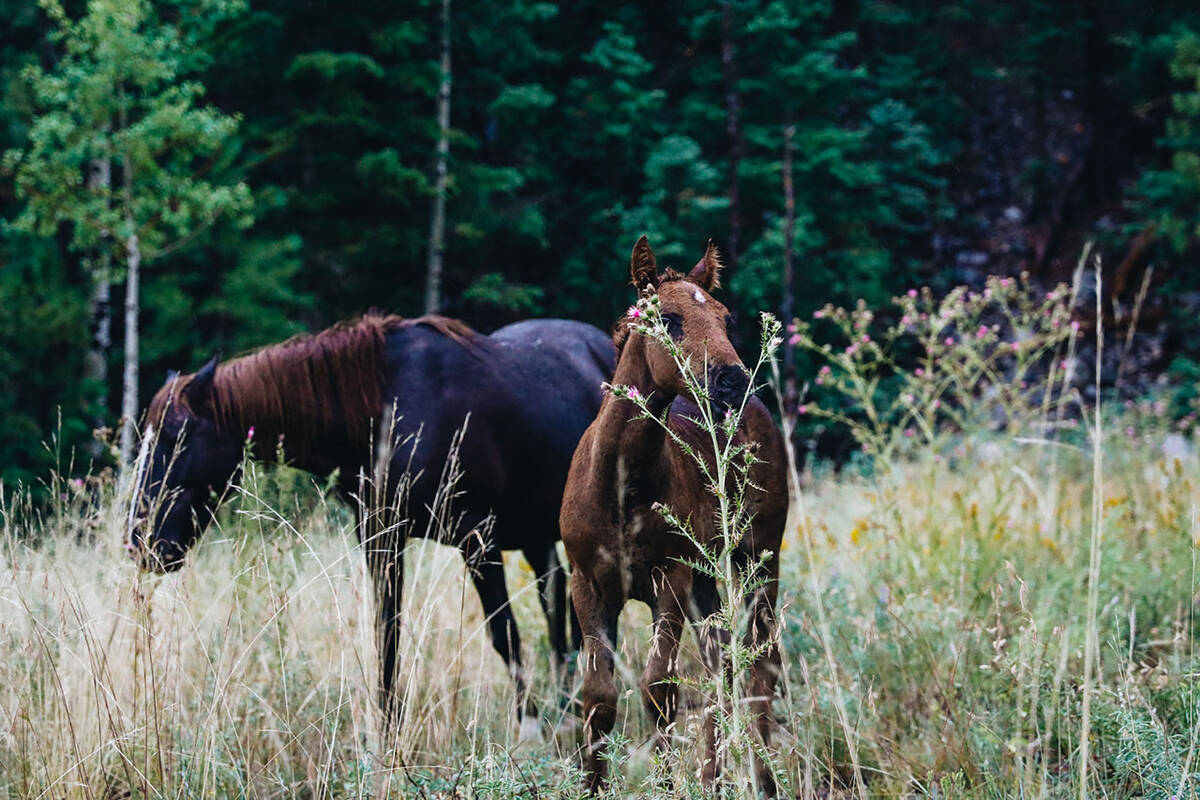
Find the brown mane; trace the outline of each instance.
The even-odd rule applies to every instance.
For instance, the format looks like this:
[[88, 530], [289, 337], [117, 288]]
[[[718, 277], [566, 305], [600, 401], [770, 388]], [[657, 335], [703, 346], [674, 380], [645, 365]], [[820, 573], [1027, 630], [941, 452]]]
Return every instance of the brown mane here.
[[[281, 436], [285, 436], [289, 459], [312, 453], [319, 442], [333, 438], [364, 445], [369, 442], [375, 423], [382, 414], [383, 351], [387, 333], [422, 324], [471, 349], [476, 349], [484, 339], [463, 322], [433, 314], [411, 319], [371, 312], [356, 319], [340, 322], [325, 330], [310, 334], [300, 334], [278, 344], [270, 345], [218, 365], [215, 376], [211, 415], [219, 430], [244, 435], [254, 426], [255, 451], [260, 458], [273, 458]], [[167, 399], [189, 406], [184, 390], [192, 378], [174, 381], [154, 398], [149, 410], [151, 420], [159, 419]]]

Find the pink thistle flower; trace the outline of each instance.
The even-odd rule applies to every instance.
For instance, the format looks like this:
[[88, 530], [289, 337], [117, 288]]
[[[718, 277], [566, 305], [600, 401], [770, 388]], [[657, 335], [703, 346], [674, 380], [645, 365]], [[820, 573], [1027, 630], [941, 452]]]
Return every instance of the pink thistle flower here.
[[824, 375], [830, 375], [832, 371], [830, 365], [824, 365], [819, 369], [819, 374]]
[[1072, 320], [1070, 324], [1071, 330], [1076, 333], [1080, 328], [1080, 324], [1078, 320]]
[[816, 319], [821, 319], [825, 316], [825, 312], [823, 310], [819, 309], [813, 312], [813, 317]]
[[932, 402], [932, 406], [935, 410], [940, 408], [942, 404], [940, 400], [941, 399], [936, 399]]
[[906, 428], [903, 435], [907, 438], [911, 438], [915, 435], [915, 431], [911, 428]]
[[248, 428], [246, 437], [247, 441], [253, 440], [255, 433], [255, 426], [252, 425]]
[[635, 401], [641, 398], [640, 393], [636, 386], [629, 386], [628, 389], [628, 395], [629, 399]]
[[789, 323], [786, 327], [787, 332], [792, 334], [796, 333], [798, 329], [796, 323]]
[[919, 378], [925, 376], [925, 370], [919, 367], [914, 371], [914, 375]]
[[910, 288], [907, 292], [907, 296], [910, 298], [915, 298], [918, 296], [918, 292], [916, 288]]
[[862, 342], [867, 343], [871, 342], [871, 337], [867, 334], [863, 334], [861, 337]]
[[977, 331], [976, 335], [978, 339], [982, 339], [986, 337], [990, 330], [985, 326], [981, 325]]
[[627, 317], [635, 319], [640, 318], [642, 314], [641, 310], [636, 306], [630, 306], [627, 312]]
[[790, 337], [789, 342], [792, 346], [798, 345], [802, 341], [800, 334], [795, 334]]
[[799, 415], [806, 415], [808, 412], [808, 408], [807, 404], [802, 404], [798, 406], [797, 411]]
[[947, 346], [953, 346], [955, 342], [954, 337], [949, 336], [945, 338], [944, 343]]
[[858, 349], [857, 345], [851, 343], [845, 350], [845, 355], [850, 356], [854, 355]]
[[902, 326], [907, 326], [911, 324], [911, 318], [909, 315], [905, 315], [901, 318], [900, 322]]

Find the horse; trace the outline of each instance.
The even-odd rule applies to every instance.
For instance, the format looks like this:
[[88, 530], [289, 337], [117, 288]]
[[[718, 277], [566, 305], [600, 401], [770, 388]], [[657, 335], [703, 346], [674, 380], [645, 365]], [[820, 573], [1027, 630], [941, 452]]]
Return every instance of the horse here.
[[[720, 605], [718, 585], [712, 577], [689, 566], [698, 562], [698, 548], [673, 528], [659, 511], [663, 505], [681, 519], [690, 519], [694, 538], [708, 547], [719, 542], [718, 503], [695, 462], [668, 436], [657, 420], [642, 417], [628, 396], [609, 392], [576, 449], [567, 480], [560, 519], [562, 537], [572, 569], [572, 601], [583, 631], [583, 702], [585, 787], [595, 793], [605, 782], [604, 741], [615, 725], [618, 695], [613, 673], [619, 614], [628, 600], [642, 600], [653, 610], [653, 644], [639, 684], [644, 707], [656, 724], [655, 747], [665, 747], [678, 706], [677, 653], [685, 619], [694, 625], [706, 670], [715, 677], [731, 667], [722, 654], [731, 634], [708, 622]], [[765, 746], [768, 740], [772, 698], [780, 667], [775, 609], [779, 566], [778, 555], [789, 507], [783, 438], [762, 402], [752, 396], [746, 403], [735, 438], [757, 446], [758, 463], [753, 466], [745, 502], [753, 516], [750, 530], [738, 544], [734, 559], [742, 570], [764, 558], [764, 580], [747, 600], [751, 609], [745, 640], [762, 651], [750, 669], [747, 691], [753, 725]], [[748, 373], [728, 337], [728, 311], [710, 294], [719, 283], [720, 260], [712, 242], [691, 272], [659, 271], [645, 235], [631, 252], [631, 277], [635, 288], [657, 294], [664, 324], [694, 374], [705, 378], [715, 419], [740, 406], [750, 387]], [[635, 388], [659, 421], [666, 412], [669, 429], [713, 464], [711, 435], [700, 427], [698, 403], [663, 344], [638, 331], [641, 321], [631, 312], [613, 328], [618, 357], [612, 384]], [[705, 754], [700, 773], [705, 787], [719, 775], [714, 711], [708, 711], [704, 721]], [[758, 787], [771, 794], [775, 787], [768, 766], [757, 759]]]
[[[215, 513], [213, 497], [236, 478], [246, 447], [256, 459], [274, 460], [281, 454], [291, 466], [324, 476], [337, 471], [338, 492], [361, 510], [358, 529], [374, 591], [380, 703], [388, 729], [399, 722], [400, 704], [394, 692], [403, 576], [403, 549], [408, 536], [435, 536], [463, 551], [487, 619], [492, 642], [514, 679], [523, 735], [535, 716], [521, 663], [520, 640], [504, 579], [501, 550], [520, 550], [536, 573], [557, 675], [580, 645], [577, 623], [568, 644], [565, 575], [557, 552], [558, 514], [567, 468], [578, 440], [600, 406], [603, 381], [613, 372], [614, 352], [609, 336], [593, 326], [566, 320], [531, 320], [512, 324], [485, 336], [458, 321], [433, 314], [413, 319], [371, 313], [315, 334], [299, 336], [222, 364], [215, 357], [194, 374], [170, 377], [149, 405], [143, 434], [147, 449], [131, 515], [129, 551], [145, 571], [176, 571]], [[454, 513], [446, 511], [445, 464], [454, 456], [462, 473], [454, 488]]]

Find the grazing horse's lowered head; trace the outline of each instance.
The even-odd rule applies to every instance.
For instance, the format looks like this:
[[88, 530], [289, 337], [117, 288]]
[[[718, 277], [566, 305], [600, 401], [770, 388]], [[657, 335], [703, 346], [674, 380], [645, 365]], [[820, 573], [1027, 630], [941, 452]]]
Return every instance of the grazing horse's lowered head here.
[[[700, 260], [687, 275], [668, 269], [661, 275], [646, 237], [642, 235], [633, 249], [631, 260], [632, 284], [643, 292], [656, 294], [662, 319], [682, 358], [699, 383], [705, 385], [714, 413], [740, 405], [748, 390], [749, 375], [727, 332], [732, 320], [728, 309], [710, 294], [718, 286], [721, 267], [716, 247], [710, 239]], [[680, 395], [691, 398], [692, 393], [671, 355], [656, 343], [636, 333], [640, 317], [632, 312], [617, 323], [614, 340], [620, 354], [628, 347], [643, 348], [637, 361], [642, 372], [633, 382], [652, 385], [664, 401]]]
[[150, 405], [144, 434], [148, 439], [146, 453], [140, 461], [139, 483], [133, 501], [128, 549], [143, 569], [158, 572], [175, 571], [183, 565], [186, 554], [212, 518], [217, 495], [234, 477], [241, 462], [243, 438], [220, 430], [215, 422], [213, 408], [217, 362], [215, 357], [192, 376], [174, 376], [157, 392]]

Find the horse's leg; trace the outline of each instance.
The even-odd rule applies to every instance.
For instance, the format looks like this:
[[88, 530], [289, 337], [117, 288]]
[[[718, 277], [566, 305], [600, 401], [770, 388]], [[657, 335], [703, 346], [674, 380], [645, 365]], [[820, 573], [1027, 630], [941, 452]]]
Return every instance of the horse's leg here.
[[516, 685], [517, 703], [517, 713], [524, 729], [526, 719], [536, 719], [536, 708], [530, 699], [521, 662], [520, 639], [506, 586], [500, 550], [490, 549], [482, 553], [482, 558], [470, 567], [471, 576], [480, 598], [494, 648], [505, 662]]
[[566, 686], [567, 635], [566, 620], [568, 605], [566, 595], [566, 576], [554, 543], [543, 549], [532, 547], [523, 550], [524, 555], [537, 575], [540, 602], [546, 617], [555, 675], [562, 686]]
[[606, 602], [591, 582], [576, 573], [572, 586], [572, 599], [581, 624], [583, 643], [583, 681], [581, 694], [585, 734], [585, 752], [584, 756], [585, 784], [588, 791], [594, 793], [603, 786], [607, 763], [604, 757], [605, 739], [612, 731], [616, 718], [617, 689], [614, 678], [615, 663], [614, 650], [617, 640], [617, 628], [620, 606], [612, 602]]
[[[709, 675], [714, 681], [723, 681], [726, 687], [731, 686], [728, 648], [731, 638], [729, 631], [718, 627], [710, 619], [720, 608], [720, 598], [716, 583], [711, 576], [696, 573], [693, 580], [692, 599], [689, 610], [700, 647], [701, 658]], [[710, 702], [705, 713], [703, 724], [705, 743], [705, 751], [701, 767], [701, 782], [707, 788], [711, 787], [721, 770], [717, 749], [715, 704]]]
[[647, 713], [656, 723], [656, 748], [662, 750], [669, 744], [670, 729], [675, 720], [678, 703], [678, 685], [672, 680], [677, 672], [679, 644], [685, 617], [684, 606], [690, 587], [690, 569], [682, 565], [674, 565], [667, 571], [658, 573], [654, 578], [653, 631], [651, 649], [640, 683], [642, 697]]
[[402, 698], [394, 691], [400, 630], [403, 577], [403, 554], [399, 543], [368, 539], [365, 544], [367, 565], [375, 590], [376, 640], [378, 654], [379, 680], [378, 702], [383, 716], [384, 741], [389, 742], [398, 729], [402, 712]]
[[[767, 647], [751, 665], [748, 688], [750, 713], [764, 749], [769, 746], [773, 696], [781, 668], [781, 655], [778, 647], [776, 605], [778, 586], [779, 561], [776, 554], [764, 567], [767, 580], [749, 599], [750, 618], [744, 640], [747, 648]], [[759, 789], [768, 796], [774, 796], [776, 788], [771, 766], [756, 753], [755, 764]]]

